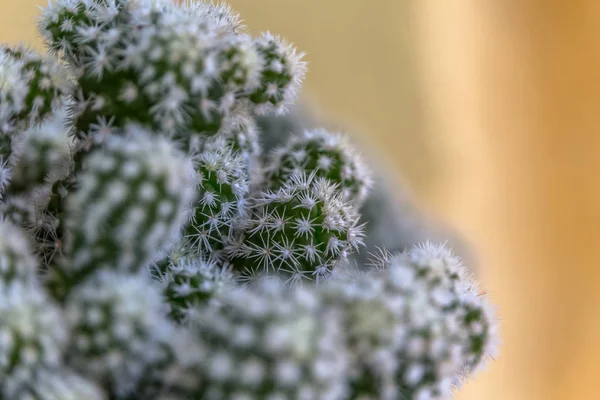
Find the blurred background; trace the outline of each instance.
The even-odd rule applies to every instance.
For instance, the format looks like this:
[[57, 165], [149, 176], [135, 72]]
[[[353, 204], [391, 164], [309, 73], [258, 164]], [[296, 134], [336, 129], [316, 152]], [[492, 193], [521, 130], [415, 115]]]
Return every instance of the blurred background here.
[[[458, 394], [457, 400], [599, 399], [600, 349], [600, 107], [600, 2], [593, 0], [452, 0], [229, 0], [236, 10], [240, 12], [253, 33], [268, 30], [283, 35], [308, 54], [309, 70], [303, 98], [331, 119], [343, 125], [358, 142], [392, 171], [400, 187], [409, 186], [424, 210], [460, 230], [478, 258], [478, 275], [499, 309], [504, 343], [499, 358]], [[0, 42], [16, 43], [22, 41], [42, 47], [35, 30], [35, 17], [46, 0], [0, 0]]]

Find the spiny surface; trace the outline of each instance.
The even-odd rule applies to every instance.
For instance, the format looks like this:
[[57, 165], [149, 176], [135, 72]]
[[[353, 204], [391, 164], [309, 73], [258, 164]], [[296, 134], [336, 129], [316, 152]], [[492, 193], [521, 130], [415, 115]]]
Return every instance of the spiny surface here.
[[216, 260], [206, 257], [200, 258], [184, 257], [169, 264], [160, 279], [164, 287], [164, 293], [171, 310], [170, 314], [176, 320], [182, 322], [189, 320], [189, 316], [199, 311], [202, 307], [218, 303], [221, 295], [234, 287], [233, 277], [229, 268]]
[[286, 289], [271, 287], [265, 288], [259, 294], [247, 289], [240, 289], [230, 293], [222, 309], [212, 308], [199, 318], [196, 327], [202, 340], [205, 361], [200, 379], [204, 382], [201, 392], [201, 398], [209, 400], [242, 398], [249, 399], [310, 399], [319, 400], [344, 398], [345, 386], [345, 353], [340, 346], [342, 334], [336, 322], [336, 314], [322, 311], [318, 299], [313, 292], [298, 288], [290, 293]]
[[150, 263], [164, 244], [177, 233], [184, 220], [186, 210], [193, 198], [195, 178], [191, 162], [178, 152], [170, 142], [149, 134], [144, 130], [131, 127], [125, 136], [112, 136], [101, 152], [94, 153], [89, 159], [85, 170], [78, 180], [79, 184], [77, 192], [68, 201], [66, 223], [68, 231], [64, 258], [59, 266], [52, 268], [50, 272], [55, 293], [59, 298], [64, 296], [69, 289], [97, 269], [107, 269], [125, 271], [135, 271], [145, 267]]
[[184, 238], [198, 254], [213, 254], [218, 257], [243, 219], [248, 213], [247, 197], [249, 190], [249, 185], [246, 166], [241, 155], [234, 152], [225, 141], [195, 156], [194, 165], [197, 176], [199, 195], [199, 199], [192, 212], [191, 221], [184, 231]]
[[36, 373], [33, 379], [23, 384], [22, 388], [20, 388], [14, 398], [22, 400], [108, 400], [107, 396], [95, 383], [68, 370], [62, 368], [59, 370], [42, 370]]
[[238, 18], [225, 7], [202, 3], [177, 5], [173, 2], [127, 1], [112, 0], [105, 2], [63, 0], [48, 8], [40, 24], [49, 46], [54, 50], [62, 53], [77, 72], [80, 91], [73, 111], [78, 135], [91, 142], [95, 141], [92, 126], [103, 118], [116, 126], [122, 126], [129, 121], [134, 121], [176, 136], [179, 140], [189, 143], [194, 136], [216, 134], [226, 117], [238, 109], [272, 106], [283, 108], [295, 99], [296, 90], [303, 78], [304, 69], [302, 60], [288, 44], [274, 37], [255, 39], [240, 32]]
[[53, 58], [43, 56], [34, 51], [21, 46], [11, 47], [0, 45], [0, 135], [16, 134], [21, 130], [41, 121], [59, 106], [64, 96], [70, 94], [71, 88], [66, 71]]
[[68, 326], [59, 307], [49, 300], [38, 283], [33, 280], [25, 282], [14, 282], [8, 287], [0, 288], [0, 397], [4, 396], [8, 399], [13, 399], [16, 391], [25, 383], [33, 379], [37, 370], [41, 368], [55, 368], [61, 364], [63, 353], [68, 343], [69, 337]]
[[347, 344], [352, 360], [352, 398], [411, 399], [449, 399], [454, 388], [466, 374], [479, 365], [483, 358], [493, 356], [495, 341], [494, 325], [495, 321], [485, 298], [475, 291], [462, 271], [462, 265], [444, 247], [425, 245], [398, 255], [384, 255], [380, 260], [382, 269], [371, 274], [363, 274], [353, 282], [333, 281], [321, 289], [332, 304], [345, 310], [345, 328]]
[[0, 291], [4, 290], [15, 282], [28, 282], [35, 278], [37, 271], [37, 260], [33, 255], [30, 240], [22, 230], [7, 221], [0, 220]]
[[346, 137], [337, 133], [331, 133], [323, 129], [305, 130], [302, 134], [290, 136], [286, 144], [272, 151], [266, 163], [266, 183], [272, 189], [276, 189], [287, 183], [293, 175], [314, 173], [319, 177], [328, 178], [332, 183], [337, 184], [344, 197], [350, 200], [354, 200], [360, 204], [364, 201], [372, 185], [369, 170], [362, 160], [357, 150], [352, 147]]
[[129, 275], [106, 271], [100, 271], [82, 285], [78, 286], [69, 297], [66, 304], [66, 315], [72, 328], [72, 346], [68, 355], [68, 363], [78, 370], [100, 382], [119, 398], [125, 398], [139, 389], [139, 385], [148, 373], [166, 363], [169, 359], [168, 344], [174, 329], [165, 315], [166, 309], [158, 287], [145, 274]]
[[269, 191], [261, 193], [254, 201], [252, 216], [245, 222], [244, 229], [229, 247], [228, 251], [232, 255], [234, 268], [247, 278], [257, 274], [280, 273], [286, 276], [293, 282], [299, 282], [305, 279], [317, 280], [329, 275], [337, 263], [347, 258], [348, 254], [362, 244], [362, 226], [357, 226], [358, 216], [355, 207], [340, 196], [336, 187], [324, 178], [315, 178], [314, 174], [309, 176], [296, 175], [291, 181], [275, 192]]

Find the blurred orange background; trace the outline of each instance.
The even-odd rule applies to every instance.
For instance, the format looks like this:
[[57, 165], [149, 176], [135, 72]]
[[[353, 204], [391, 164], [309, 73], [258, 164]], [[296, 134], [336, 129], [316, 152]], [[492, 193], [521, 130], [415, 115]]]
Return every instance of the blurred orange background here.
[[[344, 123], [358, 140], [369, 145], [399, 175], [404, 176], [425, 209], [457, 227], [471, 243], [480, 261], [479, 276], [499, 308], [504, 343], [499, 358], [458, 394], [458, 400], [566, 400], [596, 400], [600, 398], [600, 264], [600, 58], [600, 2], [593, 0], [499, 0], [495, 1], [475, 0], [233, 0], [229, 1], [242, 15], [253, 32], [268, 30], [283, 35], [307, 53], [310, 69], [305, 88], [306, 96], [331, 117]], [[41, 48], [33, 20], [46, 0], [0, 0], [0, 42], [25, 41]]]

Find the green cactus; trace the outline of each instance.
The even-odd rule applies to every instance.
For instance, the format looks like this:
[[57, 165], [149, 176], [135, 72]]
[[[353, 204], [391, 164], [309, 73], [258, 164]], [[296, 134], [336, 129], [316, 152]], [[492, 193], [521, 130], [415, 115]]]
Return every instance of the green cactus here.
[[184, 219], [184, 211], [194, 197], [194, 172], [191, 162], [183, 157], [169, 142], [161, 138], [154, 138], [141, 128], [130, 127], [125, 137], [115, 136], [107, 141], [103, 150], [92, 155], [79, 179], [80, 184], [77, 192], [69, 200], [65, 223], [69, 233], [65, 247], [66, 259], [50, 271], [55, 294], [60, 298], [65, 296], [70, 287], [80, 282], [97, 269], [106, 269], [133, 272], [143, 268], [153, 261], [165, 240], [175, 235]]
[[107, 400], [106, 394], [94, 383], [85, 378], [65, 369], [59, 371], [49, 370], [43, 370], [36, 373], [33, 379], [25, 383], [16, 393], [15, 398], [26, 400]]
[[33, 255], [29, 239], [24, 232], [12, 224], [4, 221], [0, 221], [0, 291], [6, 287], [10, 287], [15, 282], [29, 282], [37, 273], [37, 261]]
[[200, 197], [192, 213], [191, 222], [184, 231], [184, 237], [198, 253], [214, 253], [217, 257], [233, 235], [234, 231], [248, 212], [248, 206], [246, 200], [249, 190], [249, 184], [244, 161], [240, 155], [235, 155], [230, 148], [225, 144], [208, 151], [203, 152], [194, 159], [194, 165], [198, 178]]
[[148, 369], [157, 368], [167, 363], [170, 357], [168, 344], [171, 339], [173, 327], [166, 318], [165, 309], [157, 284], [151, 281], [149, 276], [142, 274], [132, 275], [107, 271], [99, 271], [71, 293], [66, 302], [66, 315], [72, 328], [72, 347], [69, 352], [67, 362], [79, 371], [88, 376], [92, 376], [121, 399], [139, 390], [139, 382], [143, 380]]
[[314, 173], [319, 177], [323, 177], [338, 185], [344, 197], [348, 199], [355, 199], [359, 204], [364, 202], [371, 186], [371, 179], [367, 168], [358, 154], [352, 147], [345, 136], [329, 132], [323, 129], [305, 130], [302, 135], [291, 135], [286, 144], [272, 151], [266, 163], [266, 184], [273, 189], [277, 189], [284, 185], [293, 175]]
[[0, 347], [0, 394], [8, 399], [13, 398], [13, 393], [29, 380], [34, 378], [36, 371], [41, 368], [54, 368], [61, 365], [63, 351], [68, 344], [69, 334], [67, 325], [58, 306], [50, 301], [37, 283], [31, 279], [26, 282], [13, 282], [10, 286], [0, 288]]
[[436, 398], [448, 398], [462, 377], [481, 367], [483, 355], [490, 356], [493, 352], [492, 330], [495, 325], [494, 316], [487, 302], [475, 289], [459, 259], [444, 247], [425, 244], [400, 254], [394, 255], [385, 253], [374, 262], [375, 272], [364, 274], [351, 283], [337, 281], [324, 288], [324, 295], [332, 305], [344, 304], [345, 326], [353, 367], [351, 398]]
[[306, 65], [301, 60], [304, 54], [298, 53], [294, 47], [280, 38], [269, 33], [265, 33], [255, 41], [255, 46], [263, 61], [263, 67], [259, 81], [259, 85], [249, 96], [251, 102], [256, 105], [255, 111], [260, 114], [265, 114], [270, 112], [283, 113], [296, 96], [305, 74]]
[[259, 140], [259, 131], [253, 118], [244, 113], [235, 116], [227, 121], [222, 128], [219, 134], [205, 141], [203, 148], [204, 151], [217, 150], [225, 146], [230, 147], [232, 152], [241, 156], [243, 161], [250, 186], [256, 187], [262, 184], [263, 178], [262, 164], [260, 158], [262, 152]]
[[233, 277], [229, 268], [225, 267], [215, 260], [209, 257], [202, 259], [184, 257], [168, 265], [165, 272], [161, 276], [161, 280], [164, 286], [164, 294], [170, 307], [170, 314], [177, 322], [186, 322], [204, 306], [209, 306], [219, 301], [220, 294], [231, 289], [234, 285]]
[[216, 308], [208, 309], [203, 317], [197, 321], [199, 333], [204, 339], [204, 358], [206, 362], [202, 364], [201, 379], [206, 383], [202, 386], [200, 397], [207, 400], [243, 398], [264, 399], [313, 399], [318, 400], [344, 398], [345, 354], [341, 347], [343, 334], [336, 323], [336, 312], [320, 311], [319, 302], [301, 289], [289, 293], [277, 286], [267, 285], [259, 295], [247, 289], [239, 289], [228, 294], [224, 309]]
[[12, 169], [10, 182], [5, 190], [5, 196], [23, 195], [31, 192], [32, 188], [36, 189], [65, 177], [69, 172], [71, 160], [71, 153], [70, 142], [67, 136], [67, 130], [62, 119], [66, 117], [60, 112], [55, 114], [42, 124], [26, 131], [23, 135], [22, 142], [15, 151], [16, 160]]
[[[147, 0], [51, 0], [39, 22], [51, 55], [43, 57], [27, 49], [0, 46], [0, 400], [190, 400], [297, 399], [324, 400], [373, 399], [390, 400], [447, 398], [456, 385], [479, 369], [492, 354], [497, 335], [492, 310], [457, 258], [444, 248], [426, 244], [401, 254], [383, 253], [372, 263], [350, 258], [367, 240], [370, 248], [390, 244], [395, 252], [406, 238], [371, 229], [365, 239], [365, 224], [404, 220], [389, 208], [379, 208], [381, 192], [371, 197], [369, 172], [347, 137], [320, 129], [305, 130], [306, 117], [281, 125], [271, 122], [294, 102], [306, 69], [300, 51], [271, 33], [252, 38], [230, 7], [201, 1]], [[271, 150], [273, 140], [280, 143], [280, 149]]]
[[465, 374], [469, 374], [474, 369], [488, 356], [493, 353], [493, 338], [497, 336], [494, 331], [496, 324], [491, 320], [493, 312], [475, 281], [473, 281], [460, 259], [444, 246], [438, 246], [430, 243], [426, 243], [402, 254], [390, 257], [385, 264], [392, 266], [400, 264], [410, 266], [427, 286], [426, 292], [430, 293], [439, 301], [443, 303], [444, 310], [455, 312], [464, 339]]
[[247, 220], [242, 232], [235, 239], [228, 248], [235, 268], [248, 278], [252, 277], [255, 273], [279, 273], [294, 281], [309, 279], [317, 280], [328, 276], [339, 262], [343, 262], [351, 252], [360, 246], [362, 241], [362, 226], [356, 226], [359, 216], [352, 204], [347, 202], [332, 184], [328, 180], [304, 175], [294, 175], [291, 181], [275, 192], [263, 192], [254, 202], [252, 216]]
[[32, 125], [40, 122], [59, 106], [66, 95], [70, 94], [71, 87], [66, 70], [51, 58], [42, 56], [34, 51], [21, 46], [17, 47], [0, 46], [0, 115], [0, 134], [14, 134]]

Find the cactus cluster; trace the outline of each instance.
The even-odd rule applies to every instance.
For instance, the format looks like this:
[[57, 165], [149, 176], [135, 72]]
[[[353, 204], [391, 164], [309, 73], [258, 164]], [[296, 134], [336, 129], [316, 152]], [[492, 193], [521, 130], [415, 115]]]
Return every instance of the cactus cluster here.
[[300, 135], [291, 137], [285, 145], [275, 149], [271, 152], [270, 157], [266, 164], [267, 176], [267, 181], [271, 188], [280, 188], [294, 176], [308, 172], [314, 172], [317, 176], [326, 178], [335, 184], [339, 185], [339, 190], [344, 197], [354, 200], [360, 204], [365, 200], [371, 186], [371, 180], [369, 172], [359, 156], [348, 141], [346, 137], [340, 134], [331, 133], [323, 129], [306, 130]]
[[351, 256], [364, 246], [365, 228], [359, 209], [369, 198], [372, 183], [367, 167], [346, 136], [321, 129], [294, 132], [281, 147], [262, 153], [258, 120], [285, 113], [295, 100], [306, 69], [300, 52], [281, 38], [267, 33], [256, 38], [247, 34], [237, 15], [227, 6], [204, 2], [161, 0], [54, 0], [45, 8], [38, 24], [50, 53], [43, 56], [28, 48], [3, 46], [0, 53], [0, 400], [266, 399], [331, 400], [362, 399], [444, 399], [494, 353], [496, 319], [486, 299], [448, 248], [427, 244], [394, 254], [384, 252], [370, 263], [353, 264]]

